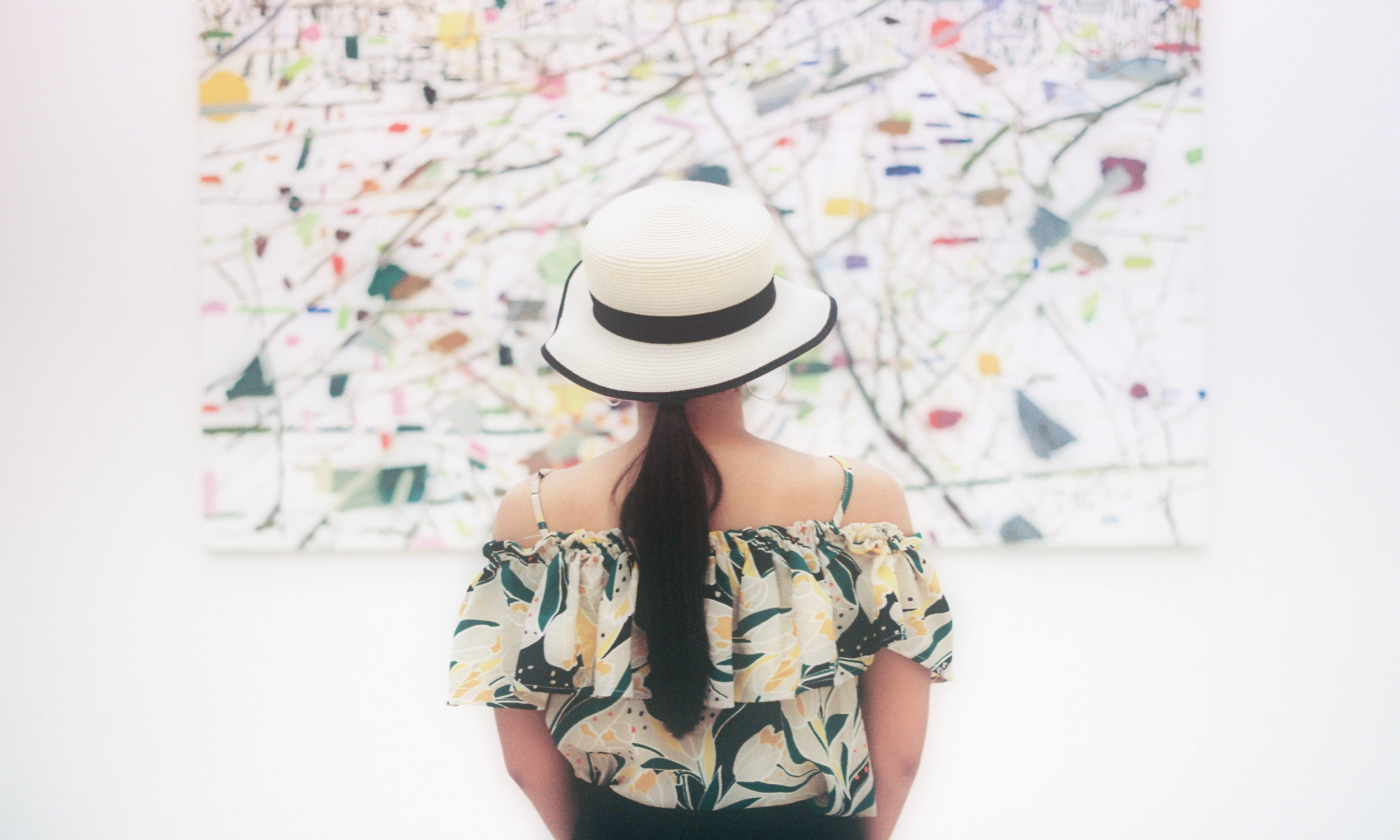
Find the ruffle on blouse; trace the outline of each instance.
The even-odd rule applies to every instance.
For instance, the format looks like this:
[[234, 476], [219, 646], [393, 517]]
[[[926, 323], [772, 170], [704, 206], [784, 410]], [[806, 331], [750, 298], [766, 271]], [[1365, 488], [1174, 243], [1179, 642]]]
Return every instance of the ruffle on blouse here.
[[[853, 523], [838, 527], [831, 522], [809, 521], [788, 527], [768, 526], [712, 533], [705, 610], [710, 659], [708, 707], [725, 709], [735, 704], [789, 699], [806, 690], [839, 684], [862, 674], [882, 646], [927, 666], [934, 681], [951, 679], [951, 616], [934, 572], [920, 554], [921, 535], [906, 536], [892, 523]], [[632, 621], [638, 584], [635, 564], [617, 529], [606, 531], [551, 532], [527, 550], [513, 541], [492, 540], [482, 548], [489, 562], [465, 594], [452, 646], [448, 703], [544, 709], [551, 693], [586, 692], [601, 698], [648, 698], [646, 636]]]

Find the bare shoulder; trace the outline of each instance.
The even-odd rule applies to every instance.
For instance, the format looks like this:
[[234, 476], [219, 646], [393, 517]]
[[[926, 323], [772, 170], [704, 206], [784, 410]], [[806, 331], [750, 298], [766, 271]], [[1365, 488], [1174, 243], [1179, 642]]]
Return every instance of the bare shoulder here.
[[853, 482], [852, 494], [843, 521], [847, 523], [866, 522], [888, 522], [897, 526], [907, 535], [912, 534], [914, 530], [906, 496], [900, 482], [884, 469], [855, 458], [843, 457], [851, 467]]
[[527, 478], [510, 488], [501, 499], [495, 518], [492, 538], [496, 540], [509, 540], [527, 544], [539, 533], [530, 499], [531, 478]]

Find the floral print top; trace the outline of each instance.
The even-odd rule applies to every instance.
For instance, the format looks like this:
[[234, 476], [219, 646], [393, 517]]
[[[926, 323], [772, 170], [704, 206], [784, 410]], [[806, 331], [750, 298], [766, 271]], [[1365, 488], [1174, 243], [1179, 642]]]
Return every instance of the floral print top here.
[[952, 621], [934, 572], [920, 552], [921, 534], [905, 535], [891, 522], [839, 524], [851, 493], [852, 477], [848, 463], [834, 455], [846, 471], [845, 488], [834, 518], [712, 532], [705, 615], [709, 639], [710, 683], [701, 725], [679, 739], [646, 713], [647, 647], [644, 632], [632, 622], [638, 577], [620, 530], [559, 532], [546, 530], [538, 501], [539, 471], [531, 494], [542, 536], [529, 550], [510, 540], [492, 540], [482, 547], [488, 562], [466, 592], [452, 644], [448, 704], [543, 710], [554, 741], [580, 778], [647, 805], [698, 810], [769, 806], [810, 799], [828, 815], [875, 815], [874, 785], [856, 687], [859, 676], [883, 646], [926, 666], [934, 682], [950, 680]]

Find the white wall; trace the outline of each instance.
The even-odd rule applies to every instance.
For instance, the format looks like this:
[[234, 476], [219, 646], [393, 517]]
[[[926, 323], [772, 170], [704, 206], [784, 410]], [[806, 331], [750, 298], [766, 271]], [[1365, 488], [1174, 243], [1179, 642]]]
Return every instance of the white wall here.
[[[195, 267], [192, 6], [187, 2], [8, 3], [0, 38], [0, 838], [55, 838], [465, 838], [545, 836], [523, 797], [505, 783], [488, 711], [443, 705], [447, 632], [468, 575], [468, 559], [443, 556], [209, 556], [199, 548]], [[927, 759], [899, 836], [908, 838], [1375, 838], [1400, 836], [1400, 556], [1395, 547], [1400, 483], [1400, 117], [1399, 4], [1206, 0], [1214, 495], [1213, 541], [1207, 551], [1026, 551], [940, 555], [941, 576], [957, 615], [957, 681], [939, 687]]]

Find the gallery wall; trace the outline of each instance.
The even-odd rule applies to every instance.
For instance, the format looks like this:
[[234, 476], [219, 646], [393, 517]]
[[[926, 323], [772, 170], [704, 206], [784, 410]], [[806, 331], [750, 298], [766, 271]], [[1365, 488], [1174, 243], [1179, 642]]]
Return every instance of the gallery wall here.
[[[74, 2], [10, 10], [0, 43], [0, 629], [0, 836], [18, 838], [545, 838], [544, 830], [504, 774], [489, 711], [444, 705], [447, 642], [457, 604], [480, 558], [468, 554], [212, 555], [201, 549], [195, 129], [190, 4]], [[957, 619], [957, 679], [933, 688], [934, 713], [923, 768], [897, 838], [1382, 838], [1400, 834], [1400, 615], [1395, 510], [1400, 499], [1400, 289], [1396, 280], [1400, 61], [1390, 44], [1400, 8], [1377, 2], [1330, 7], [1254, 0], [1204, 0], [1212, 488], [1210, 544], [1202, 550], [985, 550], [934, 554]]]

